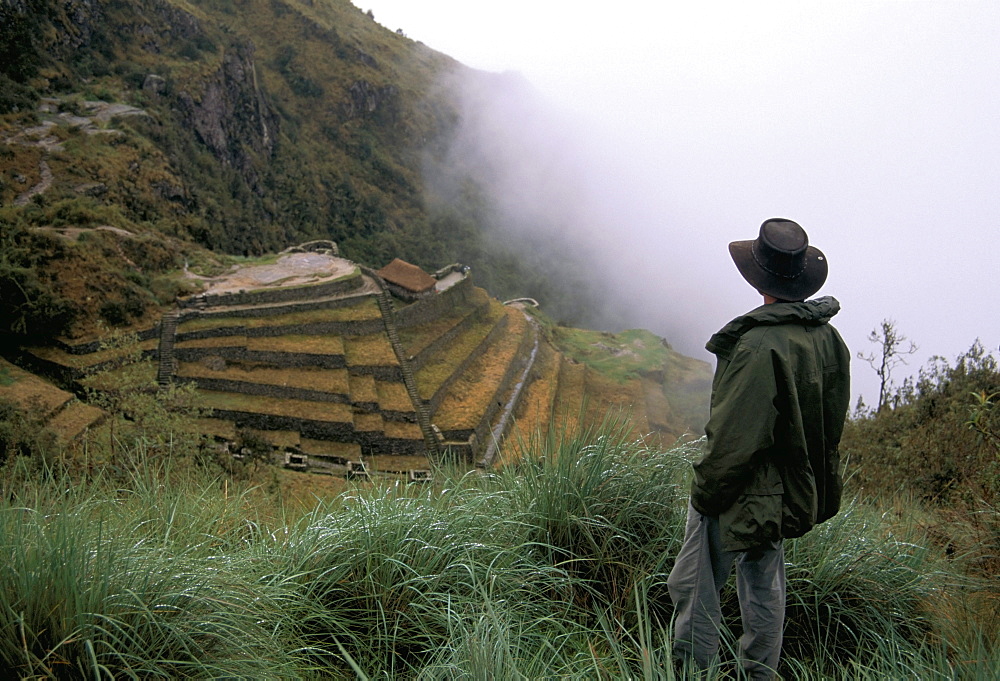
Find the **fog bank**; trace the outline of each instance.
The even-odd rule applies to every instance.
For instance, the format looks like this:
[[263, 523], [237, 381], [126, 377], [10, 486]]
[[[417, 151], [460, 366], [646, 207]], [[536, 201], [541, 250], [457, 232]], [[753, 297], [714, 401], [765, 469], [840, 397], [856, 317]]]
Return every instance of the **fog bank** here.
[[[819, 295], [836, 295], [844, 309], [835, 322], [854, 351], [871, 351], [866, 335], [886, 317], [920, 347], [899, 379], [937, 354], [953, 360], [978, 338], [995, 354], [1000, 343], [1000, 301], [992, 282], [1000, 268], [1000, 192], [1000, 99], [994, 95], [1000, 80], [1000, 4], [986, 2], [712, 3], [649, 3], [600, 11], [573, 3], [451, 3], [444, 0], [402, 3], [372, 0], [375, 18], [473, 67], [494, 71], [517, 70], [533, 87], [507, 93], [467, 117], [466, 142], [490, 162], [489, 183], [512, 239], [526, 233], [585, 256], [591, 267], [587, 273], [607, 294], [602, 310], [609, 324], [650, 328], [687, 354], [708, 359], [702, 344], [722, 324], [760, 302], [728, 259], [729, 240], [754, 238], [763, 219], [778, 216], [797, 220], [830, 259], [831, 276]], [[856, 360], [855, 384], [871, 402], [878, 388], [871, 368]]]

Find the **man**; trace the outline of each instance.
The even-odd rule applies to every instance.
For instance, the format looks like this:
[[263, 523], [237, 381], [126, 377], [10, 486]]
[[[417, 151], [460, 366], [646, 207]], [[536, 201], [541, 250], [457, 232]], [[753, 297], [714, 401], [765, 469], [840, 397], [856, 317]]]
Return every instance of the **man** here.
[[727, 324], [707, 342], [707, 349], [717, 356], [705, 453], [695, 467], [685, 539], [667, 583], [675, 608], [673, 655], [677, 664], [702, 670], [712, 665], [719, 651], [720, 592], [736, 562], [737, 587], [743, 626], [738, 653], [749, 678], [774, 678], [780, 655], [785, 606], [784, 538], [798, 537], [838, 513], [842, 488], [838, 447], [849, 406], [849, 350], [829, 320], [839, 311], [839, 304], [832, 296], [805, 301], [823, 286], [829, 266], [823, 253], [809, 244], [805, 231], [794, 221], [773, 218], [762, 223], [757, 240], [732, 242], [728, 249], [741, 275], [763, 296], [764, 304]]

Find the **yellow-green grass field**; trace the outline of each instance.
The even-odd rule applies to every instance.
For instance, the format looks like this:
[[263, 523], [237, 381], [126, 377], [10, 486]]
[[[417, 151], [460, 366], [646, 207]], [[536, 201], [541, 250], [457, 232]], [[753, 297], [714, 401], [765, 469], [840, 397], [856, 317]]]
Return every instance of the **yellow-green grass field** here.
[[52, 430], [63, 443], [68, 443], [73, 441], [81, 435], [86, 429], [98, 424], [103, 420], [105, 415], [103, 411], [97, 407], [75, 400], [59, 411], [47, 422], [46, 427]]
[[491, 306], [490, 313], [483, 319], [464, 332], [450, 344], [446, 351], [437, 354], [416, 373], [416, 380], [419, 393], [423, 399], [430, 399], [455, 370], [479, 345], [506, 314], [505, 309], [500, 303]]
[[586, 367], [563, 356], [558, 376], [557, 387], [559, 398], [554, 407], [553, 420], [554, 427], [561, 432], [576, 433], [579, 426], [580, 413], [584, 400]]
[[267, 337], [248, 337], [246, 343], [247, 350], [324, 355], [344, 355], [344, 341], [342, 336], [334, 334], [315, 335], [295, 334], [290, 334], [281, 336]]
[[0, 357], [0, 398], [12, 402], [20, 408], [26, 410], [31, 410], [36, 416], [47, 417], [73, 398], [71, 394], [5, 360]]
[[373, 297], [360, 298], [357, 304], [343, 307], [314, 309], [269, 316], [240, 316], [237, 312], [230, 316], [198, 316], [182, 321], [177, 328], [178, 333], [225, 327], [242, 326], [253, 328], [292, 326], [314, 323], [331, 322], [362, 321], [380, 318], [381, 313]]
[[449, 430], [473, 428], [485, 411], [509, 365], [514, 359], [523, 336], [528, 331], [528, 322], [520, 310], [507, 308], [509, 323], [508, 332], [476, 360], [450, 388], [435, 417], [436, 424], [443, 430]]
[[516, 411], [514, 424], [509, 432], [506, 445], [500, 452], [503, 457], [503, 463], [511, 463], [517, 461], [522, 454], [522, 443], [526, 448], [533, 433], [546, 433], [552, 418], [553, 401], [558, 382], [559, 366], [562, 356], [546, 343], [541, 343], [533, 371], [533, 378], [525, 388]]
[[265, 364], [228, 362], [224, 370], [213, 370], [199, 362], [181, 362], [178, 367], [177, 376], [181, 378], [211, 378], [309, 390], [343, 395], [351, 392], [352, 388], [346, 369], [329, 369], [296, 367], [278, 368]]
[[384, 430], [386, 437], [401, 439], [422, 440], [422, 435], [419, 425], [415, 423], [392, 421], [384, 421]]
[[242, 334], [238, 335], [218, 336], [213, 337], [193, 339], [177, 341], [174, 347], [177, 349], [199, 349], [206, 348], [211, 349], [227, 347], [246, 347], [247, 343], [247, 336]]
[[407, 412], [414, 411], [414, 406], [411, 400], [404, 384], [399, 382], [385, 381], [377, 380], [375, 384], [378, 402], [381, 408], [388, 411]]
[[396, 357], [388, 337], [383, 334], [373, 334], [368, 336], [349, 337], [345, 339], [345, 354], [348, 365], [353, 366], [390, 366], [398, 364]]
[[157, 349], [159, 341], [156, 337], [131, 345], [105, 348], [96, 352], [84, 354], [73, 354], [53, 346], [43, 346], [27, 348], [31, 354], [41, 359], [50, 361], [63, 366], [78, 369], [85, 369], [94, 367], [105, 362], [121, 358], [134, 349], [145, 351]]
[[355, 429], [359, 432], [382, 432], [384, 428], [385, 423], [380, 413], [358, 413], [354, 415], [354, 421]]
[[330, 422], [351, 423], [353, 419], [349, 405], [327, 402], [319, 402], [209, 391], [199, 391], [195, 400], [196, 405], [202, 408], [217, 410], [227, 410]]
[[454, 310], [452, 314], [441, 316], [431, 321], [409, 328], [400, 331], [400, 338], [404, 346], [411, 355], [415, 355], [422, 351], [435, 340], [449, 331], [464, 320], [468, 314], [472, 314], [489, 301], [489, 296], [483, 289], [475, 288], [470, 298], [468, 305]]
[[365, 457], [365, 462], [371, 470], [402, 473], [412, 470], [424, 470], [432, 468], [433, 464], [425, 455], [373, 455]]
[[362, 374], [360, 375], [349, 375], [349, 392], [352, 402], [359, 403], [373, 403], [378, 401], [378, 393], [374, 376]]
[[322, 456], [341, 457], [347, 460], [359, 460], [361, 456], [360, 445], [353, 443], [345, 443], [307, 438], [302, 437], [300, 442], [300, 446], [303, 451], [311, 455]]

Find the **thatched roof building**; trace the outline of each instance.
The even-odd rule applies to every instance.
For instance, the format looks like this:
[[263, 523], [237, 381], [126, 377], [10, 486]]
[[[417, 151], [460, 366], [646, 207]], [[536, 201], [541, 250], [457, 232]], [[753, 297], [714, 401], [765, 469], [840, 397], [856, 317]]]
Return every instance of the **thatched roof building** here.
[[391, 290], [395, 293], [403, 292], [405, 297], [419, 297], [432, 293], [437, 282], [434, 278], [417, 266], [397, 258], [376, 272], [389, 284]]

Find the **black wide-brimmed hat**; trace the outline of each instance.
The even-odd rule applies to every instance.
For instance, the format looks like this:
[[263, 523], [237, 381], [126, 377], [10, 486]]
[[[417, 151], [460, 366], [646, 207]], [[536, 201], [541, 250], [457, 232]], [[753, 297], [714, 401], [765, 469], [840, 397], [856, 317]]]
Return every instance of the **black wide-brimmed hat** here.
[[825, 255], [818, 249], [809, 245], [806, 232], [795, 221], [779, 218], [772, 218], [762, 223], [757, 240], [735, 241], [729, 244], [730, 254], [743, 277], [760, 292], [782, 300], [795, 301], [804, 300], [820, 289], [827, 278], [828, 264]]

